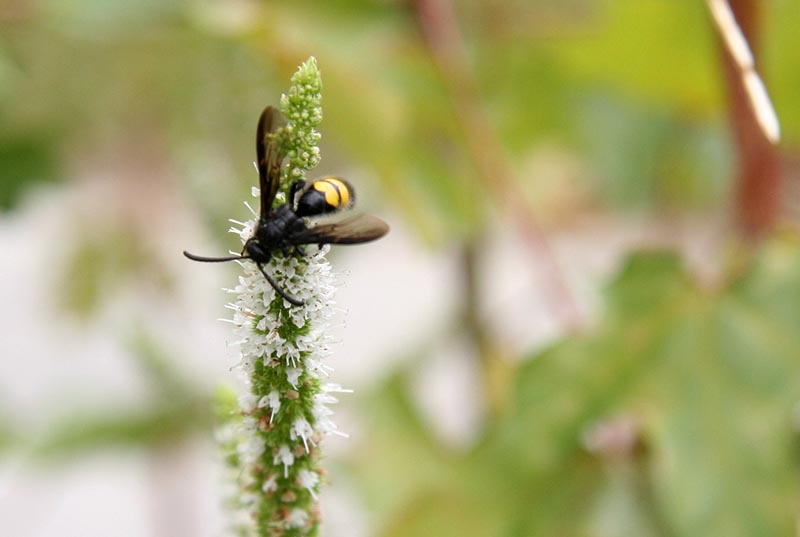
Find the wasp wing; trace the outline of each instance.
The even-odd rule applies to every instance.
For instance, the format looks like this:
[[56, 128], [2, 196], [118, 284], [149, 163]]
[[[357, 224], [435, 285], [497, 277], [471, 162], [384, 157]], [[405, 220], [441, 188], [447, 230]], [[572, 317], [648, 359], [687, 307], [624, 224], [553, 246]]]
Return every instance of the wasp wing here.
[[258, 121], [256, 144], [260, 191], [260, 219], [267, 218], [271, 210], [280, 182], [280, 175], [281, 167], [284, 156], [278, 149], [272, 136], [279, 128], [285, 124], [285, 120], [277, 108], [268, 105], [263, 111]]
[[383, 236], [389, 231], [389, 227], [383, 220], [371, 215], [359, 215], [329, 224], [321, 224], [294, 234], [290, 238], [290, 243], [297, 244], [331, 243], [336, 244], [357, 244], [375, 240]]

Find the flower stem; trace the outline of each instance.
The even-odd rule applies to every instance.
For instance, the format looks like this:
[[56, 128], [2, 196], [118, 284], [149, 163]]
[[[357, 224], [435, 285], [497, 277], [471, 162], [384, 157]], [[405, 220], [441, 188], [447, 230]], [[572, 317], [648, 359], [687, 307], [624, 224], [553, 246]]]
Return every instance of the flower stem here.
[[[244, 274], [231, 292], [236, 297], [228, 307], [234, 311], [233, 321], [241, 350], [240, 368], [246, 391], [238, 399], [238, 418], [224, 436], [222, 443], [228, 454], [227, 461], [238, 486], [234, 503], [242, 516], [236, 528], [240, 535], [277, 536], [308, 536], [317, 534], [320, 520], [317, 498], [324, 471], [320, 465], [320, 444], [325, 435], [338, 433], [328, 405], [336, 402], [333, 393], [346, 391], [326, 381], [329, 369], [323, 364], [330, 351], [329, 322], [333, 315], [335, 289], [330, 265], [324, 257], [330, 248], [326, 245], [304, 256], [276, 253], [266, 268], [278, 285], [300, 301], [301, 305], [290, 304], [274, 291], [257, 266], [249, 262], [242, 263]], [[281, 98], [281, 110], [288, 122], [275, 136], [288, 163], [282, 170], [281, 190], [285, 192], [292, 180], [305, 179], [305, 173], [319, 163], [319, 134], [315, 129], [322, 119], [320, 74], [314, 59], [310, 57], [292, 77], [290, 91]], [[237, 230], [243, 242], [250, 238], [257, 223], [255, 217]]]

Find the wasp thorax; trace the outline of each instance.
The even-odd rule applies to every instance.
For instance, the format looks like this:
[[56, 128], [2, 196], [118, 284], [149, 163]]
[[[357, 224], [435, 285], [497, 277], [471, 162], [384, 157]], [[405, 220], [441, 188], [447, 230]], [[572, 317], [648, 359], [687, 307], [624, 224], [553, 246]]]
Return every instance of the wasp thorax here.
[[326, 177], [314, 181], [301, 195], [297, 203], [296, 214], [300, 216], [311, 216], [334, 212], [351, 207], [354, 201], [354, 192], [352, 188], [345, 180], [335, 177]]

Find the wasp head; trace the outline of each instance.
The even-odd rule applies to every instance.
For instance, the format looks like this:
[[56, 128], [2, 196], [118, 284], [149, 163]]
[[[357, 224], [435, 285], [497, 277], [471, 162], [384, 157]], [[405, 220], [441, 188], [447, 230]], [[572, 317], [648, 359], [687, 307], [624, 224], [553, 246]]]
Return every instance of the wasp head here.
[[247, 240], [244, 246], [243, 250], [247, 257], [248, 257], [260, 264], [264, 264], [269, 262], [271, 258], [270, 252], [262, 246], [257, 238], [254, 237]]

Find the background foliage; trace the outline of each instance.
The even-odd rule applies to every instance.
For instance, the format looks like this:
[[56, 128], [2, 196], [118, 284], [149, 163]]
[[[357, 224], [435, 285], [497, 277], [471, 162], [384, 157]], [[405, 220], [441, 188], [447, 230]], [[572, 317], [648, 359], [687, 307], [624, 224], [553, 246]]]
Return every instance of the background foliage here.
[[[746, 237], [737, 229], [734, 199], [741, 149], [729, 133], [728, 83], [723, 75], [719, 45], [704, 3], [631, 0], [404, 2], [353, 0], [342, 2], [8, 0], [0, 4], [0, 225], [9, 230], [35, 199], [53, 191], [79, 198], [46, 232], [55, 271], [51, 306], [78, 325], [103, 327], [120, 296], [140, 295], [148, 305], [124, 311], [125, 327], [115, 323], [111, 335], [123, 348], [147, 395], [142, 405], [72, 405], [70, 396], [58, 395], [68, 410], [29, 418], [11, 411], [0, 412], [0, 447], [7, 453], [28, 449], [33, 461], [70, 461], [91, 451], [123, 446], [156, 452], [185, 440], [210, 435], [211, 386], [180, 365], [179, 355], [201, 350], [175, 347], [150, 314], [178, 300], [211, 317], [181, 284], [187, 267], [173, 265], [170, 256], [185, 246], [187, 220], [202, 220], [222, 252], [236, 242], [218, 233], [252, 184], [252, 136], [258, 111], [277, 97], [297, 64], [313, 53], [321, 66], [324, 83], [323, 172], [347, 173], [358, 186], [363, 210], [393, 215], [396, 230], [409, 229], [416, 248], [454, 260], [460, 283], [439, 326], [415, 326], [416, 341], [393, 341], [376, 360], [392, 363], [352, 400], [353, 411], [368, 433], [331, 461], [335, 476], [353, 485], [374, 535], [595, 535], [788, 535], [797, 527], [798, 474], [796, 405], [800, 397], [800, 243], [795, 228], [800, 63], [797, 2], [777, 0], [757, 4], [759, 61], [782, 124], [780, 212], [775, 226]], [[436, 357], [436, 342], [454, 339], [471, 350], [465, 356], [479, 373], [474, 395], [481, 418], [464, 443], [446, 442], [415, 398], [420, 372]], [[566, 267], [541, 239], [586, 235], [585, 249], [610, 256], [618, 271], [607, 280], [575, 285], [581, 267]], [[529, 254], [527, 267], [513, 276], [544, 287], [541, 297], [493, 296], [493, 245], [505, 239]], [[555, 320], [557, 336], [548, 343], [515, 347], [503, 338], [504, 325], [521, 325], [533, 333], [542, 315]], [[634, 250], [612, 246], [616, 238], [590, 232], [609, 224], [627, 234], [653, 230]], [[518, 300], [530, 300], [541, 316], [528, 318], [507, 314]], [[450, 5], [453, 24], [429, 24]], [[12, 345], [7, 343], [4, 360], [23, 360]], [[577, 315], [563, 314], [563, 301], [575, 301]], [[373, 296], [375, 312], [394, 307]], [[4, 319], [16, 316], [14, 303], [4, 307]], [[3, 387], [20, 383], [4, 372]], [[433, 307], [419, 296], [419, 312]]]

